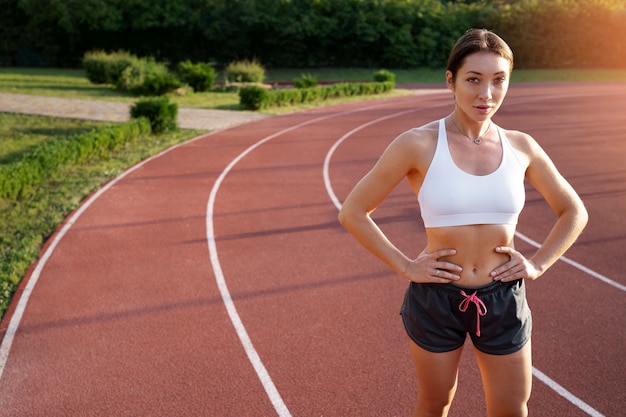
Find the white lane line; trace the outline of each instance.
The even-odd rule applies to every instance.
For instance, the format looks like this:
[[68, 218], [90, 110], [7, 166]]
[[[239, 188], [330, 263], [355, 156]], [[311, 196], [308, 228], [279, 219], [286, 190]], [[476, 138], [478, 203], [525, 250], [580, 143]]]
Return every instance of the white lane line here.
[[[626, 291], [626, 286], [623, 285], [601, 274], [594, 271], [587, 267], [564, 256], [561, 256], [560, 260], [564, 262], [569, 264], [593, 277], [602, 281], [622, 291]], [[522, 240], [535, 247], [539, 249], [541, 245], [537, 242], [518, 232], [515, 232], [515, 235]]]
[[207, 205], [206, 216], [207, 239], [210, 258], [218, 287], [227, 312], [246, 353], [273, 406], [280, 417], [290, 417], [291, 415], [255, 348], [238, 313], [227, 286], [225, 277], [222, 270], [218, 255], [214, 225], [213, 220], [216, 196], [223, 181], [237, 163], [260, 146], [281, 135], [308, 125], [336, 117], [371, 109], [384, 107], [393, 103], [385, 103], [319, 117], [287, 128], [262, 139], [249, 147], [230, 162], [228, 166], [223, 170], [212, 188]]
[[[332, 157], [337, 148], [349, 137], [360, 130], [371, 125], [387, 119], [405, 114], [411, 111], [411, 110], [393, 114], [369, 122], [355, 128], [337, 140], [334, 145], [330, 148], [325, 158], [323, 169], [323, 173], [324, 183], [329, 197], [337, 209], [341, 210], [342, 204], [334, 192], [330, 178], [329, 169]], [[560, 395], [586, 413], [594, 417], [603, 417], [605, 416], [587, 404], [533, 366], [532, 369], [533, 375], [539, 379]], [[592, 276], [598, 278], [600, 275], [581, 265], [561, 256], [561, 260], [571, 264], [585, 272], [590, 271]], [[533, 241], [522, 234], [516, 232], [517, 236], [531, 244], [539, 247], [538, 243]], [[609, 280], [611, 285], [618, 284], [608, 278], [604, 277], [603, 281]]]
[[181, 144], [173, 146], [151, 157], [144, 160], [133, 166], [106, 184], [92, 195], [68, 218], [66, 222], [56, 235], [37, 263], [21, 294], [8, 326], [0, 347], [0, 379], [2, 378], [13, 342], [17, 331], [31, 295], [41, 275], [43, 269], [61, 240], [84, 212], [103, 194], [125, 177], [143, 166], [149, 162], [160, 157], [166, 153], [183, 145], [195, 141], [201, 137], [198, 137]]
[[330, 161], [335, 151], [344, 141], [355, 133], [365, 128], [382, 121], [401, 116], [419, 110], [418, 108], [408, 110], [385, 116], [368, 122], [357, 127], [348, 132], [336, 141], [330, 149], [325, 158], [323, 166], [323, 176], [324, 182], [328, 195], [335, 206], [339, 211], [341, 208], [341, 203], [334, 192], [331, 181], [329, 171]]
[[559, 384], [537, 369], [538, 368], [533, 367], [532, 371], [533, 375], [543, 382], [552, 389], [577, 407], [589, 415], [595, 417], [605, 417], [605, 415], [599, 412], [589, 405], [577, 397], [569, 391]]

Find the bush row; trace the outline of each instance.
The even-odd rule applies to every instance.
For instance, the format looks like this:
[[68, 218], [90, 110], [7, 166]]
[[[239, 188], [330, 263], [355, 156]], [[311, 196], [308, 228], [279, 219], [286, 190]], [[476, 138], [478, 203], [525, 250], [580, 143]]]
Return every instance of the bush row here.
[[0, 167], [0, 197], [10, 199], [16, 199], [25, 197], [33, 187], [52, 177], [62, 167], [79, 164], [107, 156], [109, 152], [143, 135], [150, 133], [150, 124], [147, 119], [141, 118], [110, 127], [94, 130], [88, 133], [64, 138], [40, 144], [17, 161]]
[[109, 53], [102, 51], [88, 51], [83, 58], [82, 63], [88, 79], [94, 84], [109, 84], [115, 86], [118, 90], [127, 91], [137, 95], [162, 95], [177, 89], [186, 83], [196, 91], [206, 91], [212, 89], [215, 78], [215, 70], [209, 65], [201, 63], [197, 64], [187, 61], [180, 63], [177, 74], [171, 73], [165, 64], [157, 62], [153, 57], [140, 58], [125, 51]]
[[243, 107], [249, 110], [259, 110], [274, 107], [284, 106], [315, 102], [333, 98], [380, 94], [394, 90], [394, 83], [389, 81], [385, 82], [359, 83], [340, 83], [327, 86], [319, 86], [304, 88], [267, 90], [261, 87], [255, 86], [244, 87], [239, 91], [240, 103]]
[[237, 60], [256, 58], [268, 67], [356, 66], [397, 68], [430, 67], [441, 68], [454, 41], [469, 27], [484, 27], [495, 30], [510, 44], [517, 57], [516, 67], [626, 67], [626, 2], [622, 0], [302, 0], [295, 1], [275, 0], [226, 1], [222, 0], [169, 0], [166, 6], [154, 6], [154, 0], [75, 0], [57, 1], [50, 7], [50, 0], [0, 0], [0, 60], [10, 64], [76, 66], [85, 51], [96, 49], [111, 51], [124, 49], [140, 56], [154, 56], [158, 61], [176, 63], [190, 59], [196, 62], [216, 62], [222, 65]]
[[[152, 57], [140, 58], [125, 51], [121, 51], [108, 53], [103, 51], [88, 51], [83, 57], [82, 64], [88, 78], [92, 83], [113, 85], [119, 90], [128, 91], [137, 95], [154, 96], [162, 95], [175, 90], [184, 85], [188, 86], [195, 92], [211, 91], [216, 80], [216, 70], [208, 63], [194, 63], [188, 60], [179, 63], [174, 73], [170, 72], [166, 65], [158, 62]], [[265, 68], [255, 60], [232, 61], [224, 70], [224, 76], [227, 83], [263, 83], [265, 76]]]

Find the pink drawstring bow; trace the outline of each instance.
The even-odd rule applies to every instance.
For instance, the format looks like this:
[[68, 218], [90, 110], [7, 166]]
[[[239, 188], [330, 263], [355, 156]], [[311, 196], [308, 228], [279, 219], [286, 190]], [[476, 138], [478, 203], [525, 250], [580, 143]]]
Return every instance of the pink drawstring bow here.
[[462, 312], [466, 312], [469, 306], [470, 302], [475, 303], [477, 311], [477, 316], [476, 321], [477, 323], [476, 336], [480, 337], [480, 316], [485, 316], [487, 312], [487, 309], [484, 303], [477, 297], [475, 292], [468, 296], [462, 289], [461, 293], [465, 298], [459, 305], [459, 310]]

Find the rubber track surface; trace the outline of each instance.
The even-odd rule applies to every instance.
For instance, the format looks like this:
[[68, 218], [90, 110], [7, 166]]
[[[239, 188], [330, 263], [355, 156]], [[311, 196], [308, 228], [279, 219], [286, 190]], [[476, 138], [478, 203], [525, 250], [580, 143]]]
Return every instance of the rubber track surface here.
[[[133, 168], [86, 201], [50, 241], [39, 264], [24, 282], [2, 324], [4, 365], [0, 381], [0, 416], [275, 416], [410, 416], [415, 394], [415, 377], [398, 311], [407, 284], [366, 253], [336, 222], [337, 208], [329, 194], [335, 194], [340, 202], [397, 133], [447, 115], [453, 108], [449, 92], [333, 106], [270, 118], [200, 137]], [[626, 321], [625, 294], [626, 195], [625, 84], [574, 84], [534, 85], [515, 84], [495, 121], [503, 126], [529, 132], [546, 148], [559, 168], [585, 199], [591, 218], [587, 230], [566, 256], [588, 270], [562, 261], [527, 289], [534, 320], [533, 345], [535, 370], [557, 384], [557, 390], [536, 377], [530, 407], [532, 416], [620, 416], [626, 403], [624, 354]], [[418, 255], [425, 243], [417, 202], [406, 184], [401, 184], [373, 215], [392, 239], [409, 254]], [[459, 389], [450, 416], [485, 416], [478, 372], [468, 343], [463, 355]], [[541, 242], [555, 218], [536, 192], [528, 188], [526, 209], [520, 218], [518, 248], [530, 254], [534, 249], [523, 237]], [[233, 306], [259, 362], [253, 367], [232, 322]], [[324, 160], [329, 162], [329, 192], [324, 181]], [[20, 316], [19, 327], [9, 328], [9, 319]], [[18, 301], [30, 296], [22, 314]], [[258, 378], [258, 364], [268, 373]]]

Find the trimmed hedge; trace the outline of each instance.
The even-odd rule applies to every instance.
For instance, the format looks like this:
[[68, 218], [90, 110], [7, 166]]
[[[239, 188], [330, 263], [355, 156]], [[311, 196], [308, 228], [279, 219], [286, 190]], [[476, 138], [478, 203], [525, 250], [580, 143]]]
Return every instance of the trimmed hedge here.
[[317, 87], [318, 83], [317, 79], [312, 75], [307, 73], [308, 74], [303, 74], [298, 78], [294, 79], [293, 82], [294, 86], [301, 89], [306, 88]]
[[256, 86], [249, 86], [239, 89], [240, 104], [246, 109], [251, 110], [257, 110], [269, 107], [270, 99], [270, 95], [269, 91], [263, 88]]
[[359, 83], [339, 83], [327, 86], [320, 86], [307, 88], [266, 90], [260, 87], [254, 86], [243, 87], [239, 92], [240, 100], [240, 104], [248, 110], [261, 110], [266, 108], [316, 102], [332, 98], [355, 96], [372, 95], [385, 93], [393, 90], [396, 85], [392, 82], [385, 82]]
[[136, 104], [131, 107], [131, 118], [145, 118], [149, 120], [152, 132], [157, 134], [169, 130], [173, 130], [177, 128], [176, 117], [177, 119], [178, 105], [175, 103], [170, 103], [169, 98], [164, 96], [165, 97], [158, 97], [146, 98], [139, 100]]
[[137, 119], [118, 125], [101, 129], [97, 129], [85, 134], [70, 136], [57, 140], [40, 144], [24, 155], [20, 160], [0, 167], [0, 197], [8, 199], [17, 199], [26, 197], [31, 189], [52, 176], [60, 169], [67, 166], [79, 164], [92, 160], [107, 157], [111, 151], [142, 136], [150, 133], [150, 122], [146, 119]]

